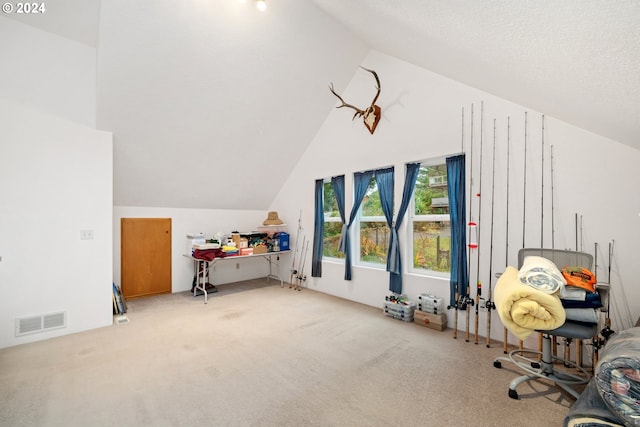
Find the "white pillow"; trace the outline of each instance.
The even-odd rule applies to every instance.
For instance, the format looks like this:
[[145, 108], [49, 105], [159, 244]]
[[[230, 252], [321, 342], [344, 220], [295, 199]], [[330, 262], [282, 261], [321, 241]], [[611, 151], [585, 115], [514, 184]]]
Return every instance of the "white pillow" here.
[[523, 264], [518, 273], [518, 278], [521, 283], [532, 287], [548, 294], [553, 294], [559, 291], [567, 283], [556, 265], [551, 261], [545, 258], [538, 256], [527, 256], [524, 260]]

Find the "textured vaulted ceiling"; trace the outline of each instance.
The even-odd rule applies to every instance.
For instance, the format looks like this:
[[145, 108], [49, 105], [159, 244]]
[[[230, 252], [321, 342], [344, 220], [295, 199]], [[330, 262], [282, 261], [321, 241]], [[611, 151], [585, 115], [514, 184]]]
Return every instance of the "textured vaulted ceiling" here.
[[374, 48], [454, 79], [626, 144], [640, 148], [640, 23], [640, 2], [636, 0], [538, 0], [396, 0], [313, 0], [320, 6]]
[[98, 127], [114, 132], [114, 205], [246, 209], [266, 209], [336, 102], [326, 91], [329, 80], [341, 88], [350, 80], [369, 49], [375, 49], [620, 142], [640, 149], [640, 2], [636, 0], [521, 0], [267, 0], [269, 7], [265, 13], [256, 12], [252, 1], [224, 0], [57, 0], [47, 3], [47, 14], [34, 19], [10, 17], [98, 48]]

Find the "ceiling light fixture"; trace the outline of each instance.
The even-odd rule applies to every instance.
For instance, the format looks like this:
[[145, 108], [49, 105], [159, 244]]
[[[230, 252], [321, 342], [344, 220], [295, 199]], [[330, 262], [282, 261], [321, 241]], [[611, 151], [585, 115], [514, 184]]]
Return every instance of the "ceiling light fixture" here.
[[257, 9], [261, 11], [265, 11], [266, 9], [266, 1], [264, 0], [256, 0], [256, 5]]

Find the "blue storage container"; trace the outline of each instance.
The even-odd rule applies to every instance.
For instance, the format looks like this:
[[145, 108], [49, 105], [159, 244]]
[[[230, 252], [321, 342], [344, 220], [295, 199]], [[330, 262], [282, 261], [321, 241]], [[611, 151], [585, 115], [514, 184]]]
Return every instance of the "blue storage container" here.
[[290, 249], [290, 239], [289, 234], [284, 232], [280, 232], [278, 238], [279, 236], [279, 243], [280, 251], [285, 251]]

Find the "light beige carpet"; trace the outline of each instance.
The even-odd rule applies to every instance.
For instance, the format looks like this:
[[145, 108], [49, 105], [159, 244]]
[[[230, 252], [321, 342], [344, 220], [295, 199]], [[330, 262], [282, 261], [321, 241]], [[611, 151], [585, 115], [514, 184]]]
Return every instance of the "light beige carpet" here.
[[451, 329], [441, 332], [386, 317], [381, 310], [305, 289], [300, 292], [259, 280], [220, 286], [207, 305], [187, 292], [128, 301], [130, 323], [0, 350], [0, 425], [5, 426], [560, 426], [573, 399], [541, 381], [519, 386], [520, 401], [507, 397], [508, 382], [517, 374], [509, 367], [495, 369], [491, 362], [503, 352], [499, 342], [491, 348], [453, 339]]

